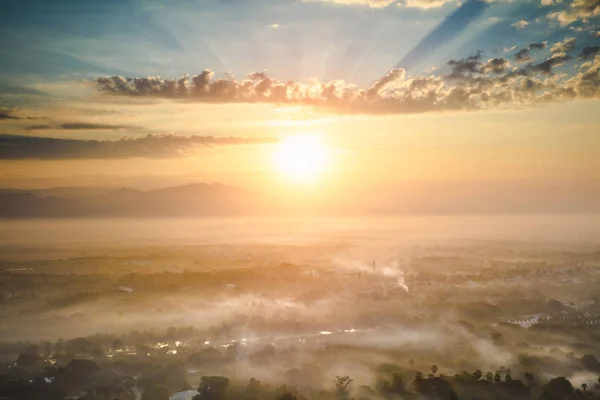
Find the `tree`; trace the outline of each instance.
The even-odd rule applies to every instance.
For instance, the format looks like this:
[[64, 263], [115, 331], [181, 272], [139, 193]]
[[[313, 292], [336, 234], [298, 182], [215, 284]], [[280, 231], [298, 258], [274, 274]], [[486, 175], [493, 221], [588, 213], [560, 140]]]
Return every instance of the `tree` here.
[[164, 386], [153, 386], [144, 390], [142, 395], [141, 400], [169, 400], [170, 394], [169, 390]]
[[431, 370], [433, 375], [435, 376], [435, 375], [438, 370], [438, 366], [434, 364], [434, 365], [431, 366]]
[[208, 367], [213, 367], [218, 366], [222, 364], [224, 359], [223, 354], [217, 350], [213, 348], [207, 348], [200, 352], [195, 353], [191, 354], [188, 358], [188, 362], [199, 368]]
[[395, 373], [394, 373], [392, 378], [391, 389], [394, 394], [399, 394], [403, 392], [405, 388], [405, 386], [402, 378], [399, 374]]
[[532, 373], [527, 372], [524, 374], [524, 378], [530, 387], [531, 386], [534, 384], [534, 377]]
[[483, 374], [481, 370], [480, 369], [476, 369], [478, 370], [474, 371], [472, 375], [475, 381], [479, 380], [482, 376]]
[[414, 360], [412, 359], [409, 360], [409, 365], [411, 369], [414, 368]]
[[[92, 391], [92, 395], [88, 398], [96, 400], [135, 400], [136, 397], [132, 390], [120, 385], [116, 384], [107, 384], [109, 383], [95, 387]], [[150, 399], [156, 399], [156, 397], [150, 397]], [[164, 399], [164, 397], [158, 397], [158, 399]], [[141, 397], [144, 399], [144, 396]]]
[[279, 387], [275, 390], [276, 400], [295, 400], [297, 397], [298, 392], [296, 387], [294, 386], [288, 386], [287, 384], [283, 384], [283, 385]]
[[30, 353], [24, 353], [19, 355], [16, 361], [16, 365], [20, 367], [30, 367], [37, 364], [41, 361], [41, 357], [39, 355]]
[[[458, 400], [456, 393], [447, 381], [439, 377], [435, 377], [428, 379], [423, 379], [415, 382], [414, 384], [415, 390], [426, 398], [430, 399], [449, 400]], [[466, 375], [470, 376], [472, 375], [467, 373]]]
[[581, 358], [580, 362], [583, 367], [588, 370], [596, 372], [600, 372], [600, 362], [597, 358], [592, 355], [586, 354]]
[[494, 379], [494, 374], [491, 372], [487, 372], [486, 374], [486, 378], [485, 378], [488, 382], [492, 382]]
[[246, 394], [250, 400], [255, 400], [260, 399], [264, 389], [260, 382], [254, 378], [251, 378], [247, 385], [246, 390]]
[[66, 371], [71, 374], [83, 377], [86, 377], [100, 371], [100, 367], [97, 363], [91, 360], [85, 359], [72, 359], [66, 366]]
[[201, 379], [200, 385], [198, 389], [199, 395], [194, 396], [193, 400], [220, 400], [224, 398], [226, 390], [230, 383], [229, 378], [221, 376], [202, 376]]
[[582, 387], [584, 393], [585, 393], [588, 387], [589, 386], [585, 383], [582, 383], [581, 387]]
[[297, 397], [292, 394], [288, 392], [285, 392], [281, 394], [277, 396], [276, 395], [276, 400], [297, 400]]
[[116, 339], [112, 341], [112, 346], [111, 346], [113, 350], [120, 350], [122, 349], [124, 345], [122, 340], [120, 339]]
[[502, 380], [502, 374], [501, 376], [500, 372], [496, 372], [494, 375], [494, 380], [496, 383], [500, 383]]
[[336, 388], [336, 394], [339, 400], [347, 400], [349, 397], [349, 392], [348, 387], [353, 381], [348, 375], [340, 377], [341, 376], [336, 376], [336, 379], [334, 381]]
[[564, 377], [558, 377], [552, 379], [543, 387], [542, 392], [540, 399], [547, 400], [563, 400], [568, 396], [574, 393], [574, 389], [570, 381]]

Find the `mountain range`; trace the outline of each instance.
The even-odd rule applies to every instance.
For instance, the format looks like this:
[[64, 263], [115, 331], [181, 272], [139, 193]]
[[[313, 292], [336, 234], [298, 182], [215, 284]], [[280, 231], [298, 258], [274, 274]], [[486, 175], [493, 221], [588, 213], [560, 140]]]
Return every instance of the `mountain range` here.
[[244, 214], [253, 203], [245, 191], [239, 188], [217, 184], [192, 184], [188, 185], [144, 191], [127, 188], [111, 189], [67, 187], [29, 190], [0, 189], [0, 218], [72, 217], [97, 216], [127, 217], [168, 216], [209, 216]]
[[574, 184], [527, 182], [468, 182], [428, 183], [409, 183], [397, 186], [373, 186], [357, 188], [330, 188], [312, 192], [297, 190], [262, 191], [218, 184], [199, 183], [149, 190], [138, 190], [130, 188], [60, 187], [27, 190], [11, 189], [0, 189], [0, 218], [128, 217], [208, 217], [231, 216], [285, 216], [309, 213], [324, 215], [415, 214], [552, 213], [600, 213], [600, 186], [593, 182]]

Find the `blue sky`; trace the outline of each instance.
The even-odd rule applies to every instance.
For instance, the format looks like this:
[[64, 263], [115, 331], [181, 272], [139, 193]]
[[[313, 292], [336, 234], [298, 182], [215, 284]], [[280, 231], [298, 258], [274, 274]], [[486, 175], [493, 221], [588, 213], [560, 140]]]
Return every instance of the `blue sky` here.
[[[131, 1], [8, 0], [0, 17], [1, 51], [0, 73], [4, 80], [60, 78], [65, 79], [110, 75], [179, 77], [185, 73], [195, 74], [208, 67], [219, 75], [230, 72], [237, 76], [264, 69], [281, 79], [305, 80], [315, 78], [323, 81], [342, 79], [364, 85], [376, 79], [396, 65], [431, 32], [462, 5], [451, 1], [434, 8], [409, 7], [395, 3], [379, 8], [358, 4], [347, 5], [320, 1], [311, 2], [280, 0], [221, 0]], [[575, 32], [569, 29], [583, 25], [579, 22], [564, 27], [545, 16], [568, 7], [567, 3], [544, 7], [537, 1], [499, 1], [487, 5], [483, 12], [473, 18], [467, 4], [454, 25], [440, 32], [434, 39], [442, 45], [430, 42], [416, 65], [411, 65], [409, 72], [417, 73], [424, 69], [441, 66], [450, 59], [461, 58], [480, 50], [491, 57], [505, 48], [521, 47], [535, 41], [559, 42], [567, 35], [576, 37], [579, 48], [598, 41], [587, 31]], [[511, 25], [520, 20], [528, 21], [529, 25], [520, 29]]]

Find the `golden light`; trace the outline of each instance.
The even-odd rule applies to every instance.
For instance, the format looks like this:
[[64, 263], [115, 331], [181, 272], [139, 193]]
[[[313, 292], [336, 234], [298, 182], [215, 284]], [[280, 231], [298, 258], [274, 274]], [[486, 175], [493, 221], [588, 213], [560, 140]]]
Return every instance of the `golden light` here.
[[326, 170], [329, 159], [329, 152], [326, 145], [323, 143], [322, 136], [309, 134], [286, 137], [278, 144], [274, 151], [273, 156], [275, 167], [288, 179], [296, 181], [312, 181], [316, 180], [318, 176]]

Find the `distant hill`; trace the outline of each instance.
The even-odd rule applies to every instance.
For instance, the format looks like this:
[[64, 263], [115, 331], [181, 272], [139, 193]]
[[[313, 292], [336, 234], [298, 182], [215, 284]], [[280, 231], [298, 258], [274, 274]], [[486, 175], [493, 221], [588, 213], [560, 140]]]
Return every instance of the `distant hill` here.
[[0, 218], [24, 218], [47, 217], [59, 217], [82, 216], [90, 211], [80, 202], [73, 200], [50, 196], [41, 196], [31, 192], [13, 191], [4, 191], [0, 193]]
[[139, 190], [127, 187], [117, 188], [98, 188], [58, 187], [32, 190], [0, 189], [0, 218], [123, 217], [202, 217], [225, 216], [296, 216], [310, 214], [333, 216], [370, 215], [435, 214], [600, 213], [600, 184], [592, 183], [483, 182], [422, 182], [376, 187], [360, 187], [350, 190], [341, 190], [334, 186], [312, 191], [273, 189], [269, 192], [224, 185], [199, 183], [149, 190]]
[[188, 185], [147, 191], [141, 191], [129, 188], [123, 188], [112, 190], [77, 188], [56, 188], [26, 191], [20, 190], [0, 189], [0, 218], [74, 217], [85, 216], [155, 217], [166, 216], [205, 216], [234, 215], [248, 212], [254, 203], [246, 192], [239, 188], [216, 184], [192, 184]]

